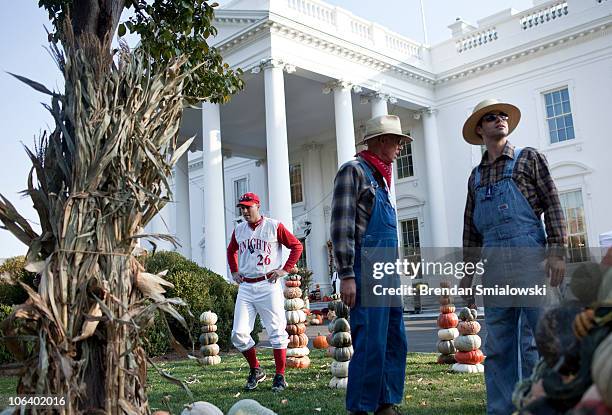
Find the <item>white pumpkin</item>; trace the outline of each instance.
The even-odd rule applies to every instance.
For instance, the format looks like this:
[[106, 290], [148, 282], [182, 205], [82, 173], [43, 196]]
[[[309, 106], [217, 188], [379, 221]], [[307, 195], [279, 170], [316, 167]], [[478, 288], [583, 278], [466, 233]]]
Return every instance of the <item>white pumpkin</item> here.
[[223, 412], [217, 407], [211, 403], [202, 401], [198, 401], [193, 403], [186, 406], [181, 413], [181, 415], [223, 415]]
[[199, 341], [201, 345], [208, 345], [213, 344], [218, 342], [219, 338], [218, 334], [214, 332], [210, 332], [208, 333], [202, 333], [199, 337]]
[[218, 318], [217, 314], [209, 310], [204, 312], [200, 315], [200, 322], [204, 325], [215, 325], [217, 322]]
[[348, 379], [348, 377], [341, 378], [333, 377], [330, 381], [328, 386], [331, 388], [343, 389], [347, 389]]
[[482, 364], [478, 364], [474, 365], [468, 364], [455, 363], [452, 367], [452, 370], [456, 372], [467, 373], [483, 373], [484, 371], [484, 367]]
[[459, 332], [457, 328], [450, 328], [448, 329], [442, 329], [438, 330], [438, 338], [443, 341], [453, 340], [459, 336]]
[[476, 335], [466, 335], [457, 337], [454, 342], [455, 346], [458, 350], [463, 352], [467, 352], [481, 348], [481, 340], [480, 336]]
[[211, 365], [216, 365], [221, 363], [221, 358], [218, 354], [214, 356], [207, 356], [200, 359], [198, 360], [201, 364], [206, 366]]
[[348, 376], [349, 361], [343, 362], [339, 362], [334, 360], [331, 365], [330, 368], [331, 374], [335, 377], [339, 378], [343, 378]]
[[306, 321], [307, 317], [303, 310], [294, 310], [292, 311], [286, 311], [286, 316], [287, 324], [296, 324], [303, 323]]
[[311, 350], [307, 347], [304, 347], [300, 348], [290, 348], [286, 349], [286, 356], [289, 357], [301, 357], [309, 355], [310, 351]]
[[210, 345], [205, 345], [201, 347], [200, 351], [201, 351], [203, 356], [214, 356], [218, 355], [220, 350], [218, 344], [208, 344]]
[[304, 308], [304, 300], [300, 298], [295, 298], [291, 299], [286, 299], [285, 302], [285, 310], [291, 311], [296, 310], [300, 310]]
[[276, 413], [269, 409], [263, 406], [256, 401], [252, 399], [244, 399], [235, 403], [230, 409], [227, 415], [277, 415]]

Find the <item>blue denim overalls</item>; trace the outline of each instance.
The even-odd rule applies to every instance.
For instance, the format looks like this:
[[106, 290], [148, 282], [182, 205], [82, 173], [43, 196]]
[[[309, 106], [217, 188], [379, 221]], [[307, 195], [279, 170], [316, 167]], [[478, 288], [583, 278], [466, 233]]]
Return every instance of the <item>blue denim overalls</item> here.
[[349, 374], [346, 401], [346, 409], [353, 412], [362, 411], [373, 412], [382, 404], [397, 404], [402, 401], [405, 376], [407, 346], [402, 307], [364, 307], [361, 303], [361, 272], [362, 248], [398, 248], [396, 213], [390, 201], [388, 191], [378, 185], [371, 169], [363, 160], [359, 160], [367, 178], [375, 189], [375, 199], [367, 228], [361, 240], [356, 242], [354, 267], [357, 292], [355, 307], [350, 310], [350, 320], [354, 354], [349, 366]]
[[[483, 238], [483, 256], [497, 261], [497, 266], [488, 267], [483, 277], [483, 283], [487, 277], [503, 280], [505, 267], [530, 267], [531, 272], [538, 267], [537, 262], [544, 259], [539, 257], [546, 243], [545, 234], [541, 220], [537, 218], [531, 206], [514, 181], [512, 175], [515, 164], [522, 150], [517, 147], [514, 152], [514, 158], [507, 161], [502, 178], [496, 184], [482, 187], [479, 165], [475, 170], [475, 194], [474, 223]], [[514, 409], [511, 399], [515, 385], [520, 378], [529, 376], [538, 358], [531, 345], [540, 311], [535, 307], [487, 307], [485, 302], [485, 322], [487, 329], [485, 345], [485, 380], [487, 392], [487, 414], [511, 414]], [[512, 247], [530, 248], [524, 250], [534, 257], [527, 261], [523, 256], [518, 262]], [[519, 327], [520, 320], [525, 323], [530, 327]], [[496, 272], [491, 272], [490, 268], [495, 268]], [[519, 331], [523, 337], [519, 340]], [[519, 354], [522, 361], [519, 365]]]

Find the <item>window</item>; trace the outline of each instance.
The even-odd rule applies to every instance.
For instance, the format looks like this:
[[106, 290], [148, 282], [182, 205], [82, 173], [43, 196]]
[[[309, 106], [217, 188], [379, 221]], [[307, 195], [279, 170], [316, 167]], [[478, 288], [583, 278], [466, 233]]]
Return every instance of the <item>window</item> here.
[[[234, 206], [238, 203], [240, 196], [247, 192], [248, 184], [246, 176], [245, 178], [238, 179], [234, 181], [234, 201], [235, 199]], [[236, 216], [241, 216], [240, 209], [241, 208], [235, 207]]]
[[417, 263], [421, 261], [419, 228], [418, 218], [412, 218], [410, 219], [400, 221], [401, 232], [402, 236], [402, 249], [403, 257], [409, 261]]
[[407, 143], [401, 150], [396, 162], [397, 168], [397, 175], [398, 179], [401, 179], [414, 176], [414, 170], [411, 143]]
[[290, 186], [291, 194], [291, 203], [294, 204], [298, 203], [303, 202], [302, 174], [301, 168], [301, 164], [294, 164], [289, 167]]
[[296, 267], [301, 268], [307, 268], [307, 263], [306, 242], [306, 238], [300, 238], [302, 239], [298, 239], [302, 245], [303, 247], [303, 251], [296, 265]]
[[559, 196], [564, 212], [567, 224], [569, 259], [571, 263], [589, 261], [588, 242], [585, 221], [584, 207], [581, 190], [562, 193]]
[[549, 131], [550, 139], [551, 144], [567, 141], [575, 138], [573, 119], [572, 115], [568, 87], [562, 89], [550, 92], [544, 94], [546, 109], [546, 119]]

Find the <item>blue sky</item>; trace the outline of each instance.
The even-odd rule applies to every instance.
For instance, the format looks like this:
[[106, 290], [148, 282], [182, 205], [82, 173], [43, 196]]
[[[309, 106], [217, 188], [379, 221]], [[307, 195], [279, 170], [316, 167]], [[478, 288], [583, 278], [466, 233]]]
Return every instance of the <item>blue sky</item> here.
[[[5, 7], [0, 16], [0, 91], [0, 123], [2, 127], [0, 141], [0, 190], [32, 224], [36, 230], [38, 219], [29, 201], [18, 193], [25, 188], [30, 165], [21, 143], [31, 147], [35, 137], [52, 124], [52, 119], [40, 102], [47, 102], [47, 97], [31, 89], [6, 73], [11, 72], [28, 77], [57, 90], [61, 90], [61, 77], [56, 66], [45, 49], [47, 36], [43, 26], [51, 27], [46, 12], [38, 8], [36, 0], [12, 1], [10, 7]], [[429, 42], [435, 44], [450, 37], [448, 26], [459, 16], [472, 23], [482, 18], [509, 7], [521, 10], [531, 7], [532, 0], [491, 1], [487, 0], [424, 0]], [[417, 41], [423, 40], [419, 0], [391, 0], [374, 2], [362, 0], [328, 0], [327, 2], [349, 10], [358, 16], [377, 22]], [[0, 229], [0, 259], [25, 253], [27, 248], [6, 231]]]

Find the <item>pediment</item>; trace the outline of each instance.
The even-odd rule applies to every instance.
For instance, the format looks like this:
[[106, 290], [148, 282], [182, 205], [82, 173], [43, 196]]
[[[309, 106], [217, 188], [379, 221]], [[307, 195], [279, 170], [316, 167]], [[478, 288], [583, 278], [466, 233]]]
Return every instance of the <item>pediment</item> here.
[[577, 162], [562, 162], [554, 164], [550, 168], [552, 176], [558, 179], [568, 177], [583, 175], [591, 173], [591, 169], [587, 166], [581, 163]]

